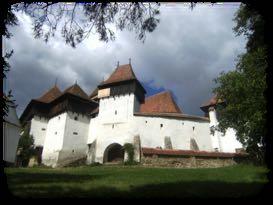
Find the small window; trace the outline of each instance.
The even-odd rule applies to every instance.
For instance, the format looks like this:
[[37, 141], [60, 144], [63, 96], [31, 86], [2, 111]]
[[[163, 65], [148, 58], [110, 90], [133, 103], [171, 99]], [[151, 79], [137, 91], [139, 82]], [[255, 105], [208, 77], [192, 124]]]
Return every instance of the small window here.
[[114, 129], [114, 123], [112, 126], [112, 129]]
[[73, 132], [74, 135], [78, 135], [78, 133], [77, 132]]
[[193, 130], [195, 130], [195, 127], [193, 125]]
[[73, 148], [72, 153], [74, 153], [74, 149]]
[[58, 116], [59, 121], [60, 120], [60, 116]]
[[75, 115], [74, 120], [77, 121], [78, 119], [77, 115], [76, 117]]
[[163, 124], [160, 124], [160, 128], [164, 127], [163, 126]]
[[184, 122], [182, 122], [182, 125], [184, 125]]
[[40, 130], [44, 131], [47, 129], [43, 128]]
[[144, 122], [147, 124], [147, 121]]
[[115, 110], [115, 115], [117, 115], [117, 110]]
[[57, 135], [57, 132], [55, 132], [55, 135]]

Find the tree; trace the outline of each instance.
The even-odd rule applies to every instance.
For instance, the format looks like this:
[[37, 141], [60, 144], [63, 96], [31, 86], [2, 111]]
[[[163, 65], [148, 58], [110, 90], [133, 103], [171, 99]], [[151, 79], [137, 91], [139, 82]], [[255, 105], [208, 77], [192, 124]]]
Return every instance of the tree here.
[[36, 152], [34, 148], [34, 140], [32, 135], [28, 135], [30, 134], [25, 130], [24, 129], [23, 134], [20, 138], [18, 144], [18, 151], [20, 152], [19, 157], [22, 163], [22, 166], [27, 166], [30, 158], [36, 154]]
[[153, 32], [159, 23], [159, 19], [157, 17], [160, 13], [158, 9], [160, 5], [159, 3], [150, 4], [152, 3], [45, 3], [20, 3], [13, 6], [14, 11], [21, 11], [30, 16], [33, 21], [33, 29], [35, 38], [43, 38], [46, 42], [55, 35], [56, 31], [60, 31], [66, 43], [74, 47], [85, 39], [89, 37], [90, 33], [94, 31], [99, 34], [99, 40], [107, 42], [115, 39], [115, 34], [110, 24], [117, 26], [115, 27], [120, 30], [127, 29], [136, 33], [139, 39], [144, 41], [146, 32]]
[[234, 128], [237, 132], [237, 138], [245, 147], [250, 156], [258, 162], [263, 162], [264, 156], [266, 128], [266, 100], [264, 94], [266, 87], [266, 73], [265, 73], [267, 66], [267, 52], [264, 40], [264, 20], [256, 11], [241, 3], [241, 5], [235, 16], [234, 20], [237, 24], [234, 28], [234, 32], [238, 35], [244, 34], [247, 38], [246, 48], [247, 52], [238, 56], [236, 70], [225, 73], [221, 73], [220, 76], [215, 79], [217, 85], [214, 89], [214, 93], [217, 94], [218, 99], [225, 99], [225, 106], [219, 106], [219, 115], [221, 116], [219, 120], [219, 130], [224, 131], [229, 127]]

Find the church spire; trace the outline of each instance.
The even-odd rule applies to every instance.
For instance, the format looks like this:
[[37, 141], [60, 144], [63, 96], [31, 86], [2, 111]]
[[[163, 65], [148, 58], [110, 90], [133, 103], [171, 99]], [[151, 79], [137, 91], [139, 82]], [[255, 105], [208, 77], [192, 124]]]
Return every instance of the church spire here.
[[58, 78], [56, 77], [55, 82], [55, 86], [54, 84], [55, 88], [57, 86], [57, 82]]

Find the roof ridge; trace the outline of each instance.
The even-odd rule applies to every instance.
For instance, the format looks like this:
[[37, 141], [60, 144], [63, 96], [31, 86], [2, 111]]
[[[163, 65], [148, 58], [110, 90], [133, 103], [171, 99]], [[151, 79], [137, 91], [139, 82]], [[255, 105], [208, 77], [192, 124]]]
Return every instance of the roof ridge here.
[[157, 95], [170, 92], [171, 91], [165, 90], [163, 91], [161, 91], [157, 93], [150, 96], [147, 96], [146, 99]]

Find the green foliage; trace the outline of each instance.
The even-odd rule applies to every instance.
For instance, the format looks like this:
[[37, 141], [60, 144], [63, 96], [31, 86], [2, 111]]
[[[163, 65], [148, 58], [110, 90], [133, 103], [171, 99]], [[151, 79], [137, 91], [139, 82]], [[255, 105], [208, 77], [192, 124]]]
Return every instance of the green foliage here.
[[125, 143], [124, 146], [123, 145], [125, 151], [128, 155], [128, 160], [124, 162], [124, 165], [134, 165], [138, 164], [134, 159], [134, 148], [133, 144], [129, 143]]
[[19, 158], [22, 162], [22, 166], [27, 166], [30, 158], [35, 155], [36, 155], [36, 152], [34, 148], [34, 140], [32, 135], [29, 135], [29, 133], [25, 131], [24, 131], [23, 135], [20, 138], [18, 144], [18, 149], [20, 152]]
[[234, 30], [237, 35], [245, 34], [248, 39], [247, 46], [247, 52], [239, 56], [237, 60], [236, 70], [225, 73], [221, 73], [219, 77], [215, 81], [217, 86], [214, 90], [218, 98], [225, 100], [226, 104], [218, 107], [219, 115], [219, 127], [221, 131], [223, 131], [230, 127], [234, 128], [237, 132], [238, 140], [245, 146], [247, 151], [256, 162], [263, 162], [265, 145], [264, 142], [264, 138], [266, 134], [266, 100], [264, 94], [266, 87], [266, 78], [267, 58], [266, 47], [264, 46], [262, 29], [263, 21], [261, 17], [255, 11], [249, 10], [247, 6], [242, 5], [236, 14], [235, 20], [237, 24]]

